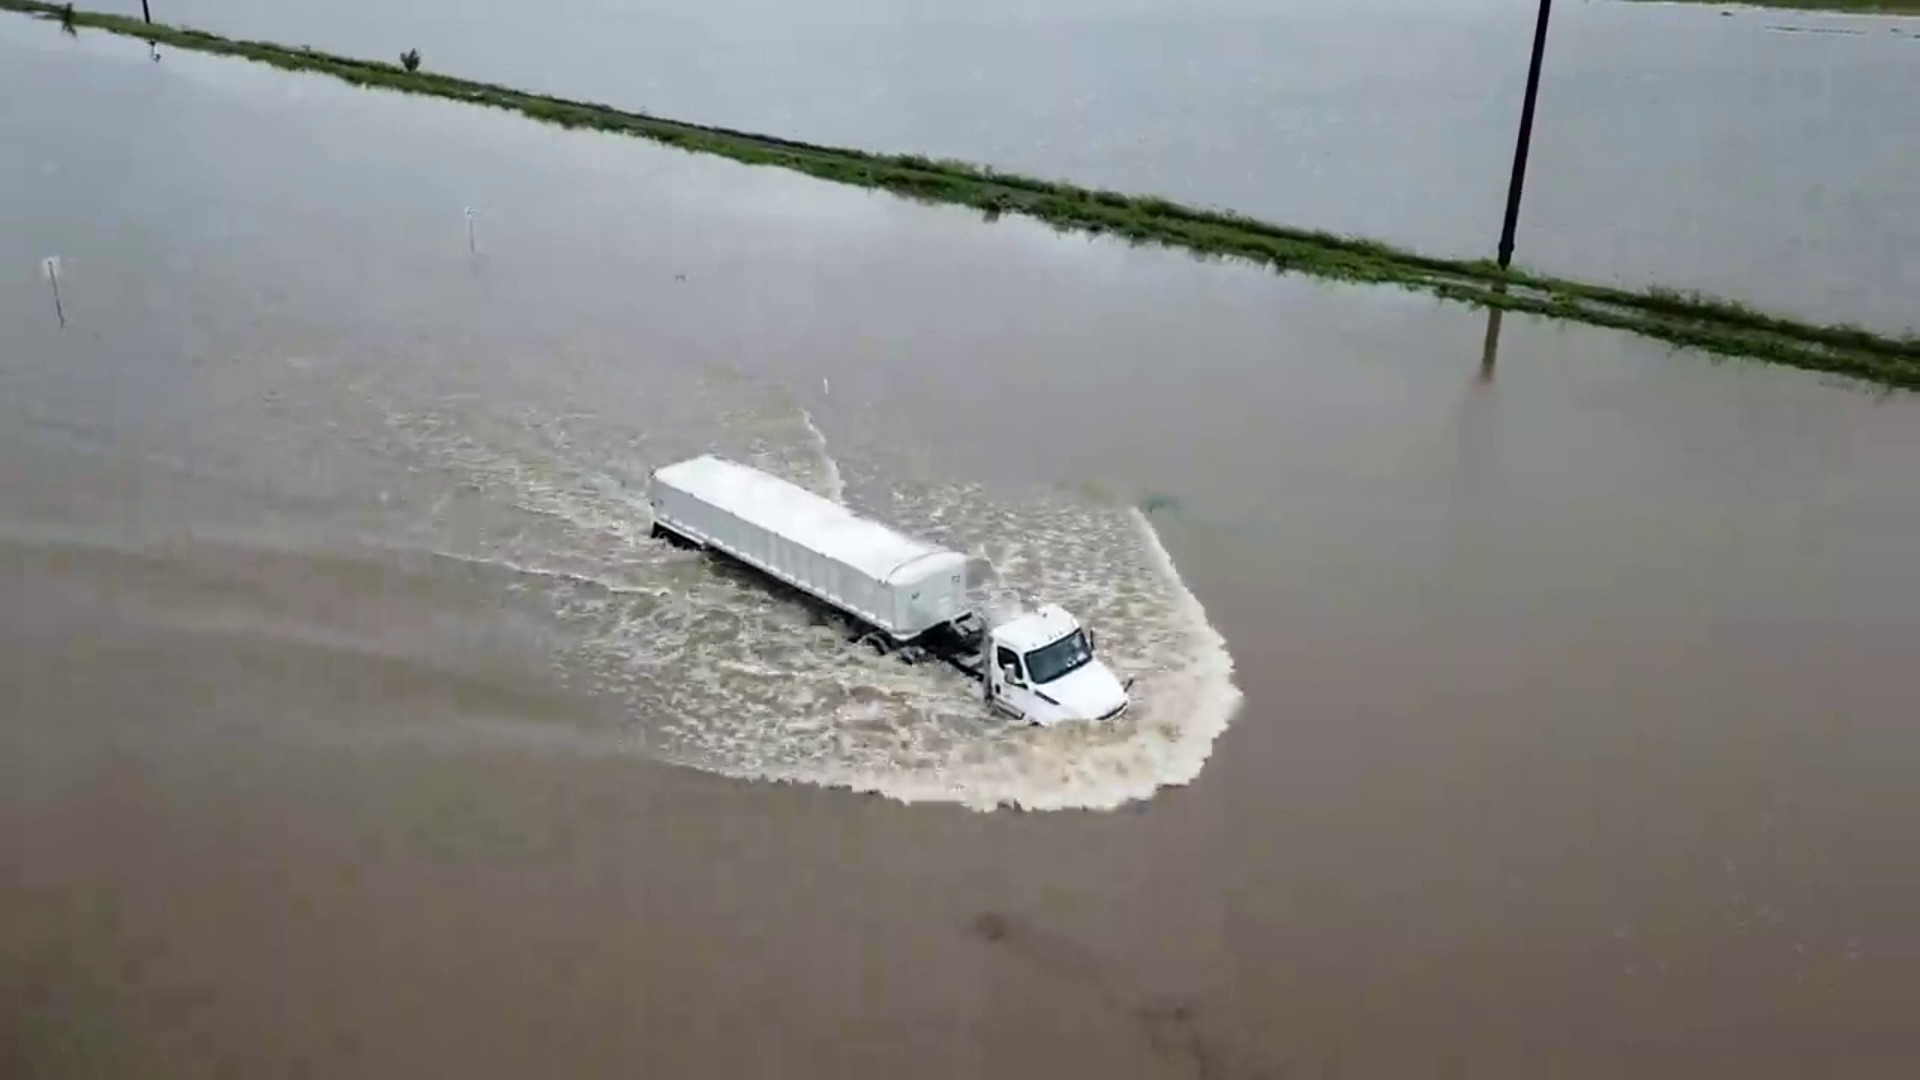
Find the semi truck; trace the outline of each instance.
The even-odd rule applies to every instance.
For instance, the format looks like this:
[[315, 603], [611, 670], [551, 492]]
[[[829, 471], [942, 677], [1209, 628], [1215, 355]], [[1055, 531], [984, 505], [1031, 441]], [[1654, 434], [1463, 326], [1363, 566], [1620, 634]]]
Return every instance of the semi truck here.
[[911, 663], [935, 658], [982, 684], [985, 702], [991, 710], [1037, 725], [1117, 719], [1130, 705], [1131, 679], [1124, 683], [1096, 655], [1094, 634], [1063, 607], [1052, 603], [993, 624], [974, 605], [967, 556], [908, 535], [755, 467], [708, 454], [659, 468], [651, 474], [647, 491], [655, 536], [730, 558], [809, 597], [843, 616], [853, 626], [852, 640]]

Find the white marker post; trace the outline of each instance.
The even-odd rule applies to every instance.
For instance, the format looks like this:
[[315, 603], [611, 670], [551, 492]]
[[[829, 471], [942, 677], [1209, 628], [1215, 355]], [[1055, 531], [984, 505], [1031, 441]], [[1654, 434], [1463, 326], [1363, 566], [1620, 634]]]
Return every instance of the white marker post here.
[[65, 324], [63, 307], [59, 291], [59, 281], [60, 259], [58, 255], [44, 257], [42, 264], [43, 272], [50, 284], [55, 305], [57, 318], [60, 326], [64, 328]]
[[469, 240], [470, 255], [477, 253], [477, 245], [475, 229], [476, 210], [471, 207], [465, 207], [464, 213]]

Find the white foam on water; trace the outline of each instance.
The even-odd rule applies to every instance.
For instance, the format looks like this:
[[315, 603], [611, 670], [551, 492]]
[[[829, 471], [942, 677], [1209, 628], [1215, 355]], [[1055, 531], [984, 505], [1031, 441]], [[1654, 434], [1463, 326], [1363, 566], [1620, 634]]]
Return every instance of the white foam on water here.
[[1188, 588], [1146, 514], [1137, 508], [1128, 508], [1153, 556], [1156, 567], [1172, 587], [1177, 605], [1184, 614], [1190, 630], [1188, 663], [1179, 671], [1177, 693], [1193, 704], [1185, 739], [1179, 740], [1170, 758], [1167, 784], [1186, 784], [1196, 777], [1210, 755], [1212, 743], [1223, 733], [1237, 714], [1243, 695], [1233, 680], [1235, 665], [1224, 638], [1208, 619], [1202, 602]]
[[986, 600], [994, 608], [1010, 607], [1009, 591], [1060, 599], [1100, 631], [1106, 659], [1124, 674], [1137, 675], [1134, 709], [1117, 721], [1037, 730], [988, 715], [976, 684], [940, 666], [913, 667], [849, 646], [839, 625], [812, 617], [803, 605], [765, 590], [749, 573], [716, 574], [713, 583], [689, 582], [688, 604], [669, 624], [649, 614], [613, 628], [599, 646], [605, 657], [630, 656], [642, 642], [679, 641], [671, 671], [647, 663], [602, 665], [640, 717], [672, 717], [643, 741], [663, 759], [739, 778], [839, 787], [909, 802], [949, 802], [977, 808], [1110, 809], [1194, 779], [1238, 706], [1231, 657], [1145, 517], [1134, 510], [1045, 501], [995, 505], [975, 489], [952, 489], [918, 495], [916, 504], [954, 517], [955, 502], [976, 503], [970, 516], [986, 528], [1023, 536], [1029, 571], [994, 586]]
[[803, 424], [815, 444], [823, 475], [825, 490], [820, 493], [835, 503], [845, 504], [845, 484], [838, 463], [830, 453], [825, 435], [817, 425], [811, 413], [803, 408], [799, 411]]
[[[643, 480], [651, 469], [697, 446], [743, 458], [838, 500], [845, 481], [820, 429], [788, 394], [738, 386], [722, 388], [718, 425], [670, 440], [654, 461], [629, 431], [598, 434], [583, 424], [556, 440], [538, 418], [390, 415], [402, 451], [457, 498], [423, 497], [414, 540], [440, 553], [500, 568], [507, 593], [550, 625], [562, 685], [612, 703], [624, 726], [608, 730], [598, 717], [546, 736], [514, 726], [511, 742], [551, 749], [577, 734], [582, 754], [629, 753], [736, 778], [835, 787], [911, 802], [953, 803], [976, 808], [1111, 809], [1197, 777], [1239, 705], [1231, 656], [1148, 519], [1138, 511], [1052, 490], [1011, 496], [974, 484], [914, 483], [863, 457], [861, 474], [892, 495], [880, 517], [991, 561], [998, 574], [982, 586], [986, 609], [1002, 612], [1043, 600], [1061, 602], [1099, 632], [1103, 658], [1124, 677], [1135, 676], [1134, 707], [1117, 721], [1038, 730], [988, 714], [977, 684], [940, 665], [910, 666], [850, 645], [845, 624], [738, 567], [648, 539]], [[470, 736], [490, 743], [497, 725], [472, 727]]]

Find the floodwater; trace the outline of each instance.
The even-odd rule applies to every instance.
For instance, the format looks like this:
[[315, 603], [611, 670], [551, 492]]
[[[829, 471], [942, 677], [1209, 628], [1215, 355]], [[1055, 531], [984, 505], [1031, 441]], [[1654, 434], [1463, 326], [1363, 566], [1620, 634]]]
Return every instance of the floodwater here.
[[[1397, 292], [1328, 285], [1077, 237], [475, 110], [275, 71], [0, 20], [0, 99], [0, 199], [0, 781], [0, 1071], [9, 1076], [432, 1075], [1335, 1077], [1911, 1076], [1920, 1060], [1920, 874], [1912, 656], [1920, 634], [1920, 408], [1843, 383], [1680, 354], [1615, 334], [1512, 317], [1489, 382], [1479, 314]], [[871, 659], [753, 580], [648, 542], [641, 486], [650, 467], [713, 448], [992, 559], [997, 603], [1056, 598], [1091, 620], [1116, 666], [1140, 677], [1141, 707], [1112, 728], [1029, 732], [983, 718], [960, 679]], [[60, 255], [63, 328], [39, 266]]]
[[[812, 0], [475, 0], [452, 12], [440, 0], [156, 0], [158, 16], [226, 32], [380, 57], [419, 47], [431, 68], [697, 120], [863, 148], [919, 152], [1241, 210], [1286, 223], [1375, 237], [1437, 254], [1490, 257], [1499, 233], [1536, 0]], [[1556, 7], [1518, 253], [1524, 264], [1587, 279], [1712, 291], [1814, 319], [1920, 331], [1920, 108], [1920, 19], [1700, 5], [1564, 1]], [[93, 2], [137, 13], [135, 0]]]

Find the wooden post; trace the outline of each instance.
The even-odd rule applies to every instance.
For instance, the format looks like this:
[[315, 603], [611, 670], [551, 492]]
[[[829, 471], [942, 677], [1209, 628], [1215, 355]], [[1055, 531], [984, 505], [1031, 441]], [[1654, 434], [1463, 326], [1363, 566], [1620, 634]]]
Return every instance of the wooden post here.
[[51, 286], [59, 326], [64, 329], [65, 323], [63, 307], [58, 286], [59, 256], [50, 256], [43, 260], [43, 271]]
[[1498, 265], [1504, 269], [1510, 265], [1529, 152], [1545, 46], [1550, 16], [1551, 0], [1540, 0], [1539, 10], [1512, 172], [1503, 228], [1498, 250]]

